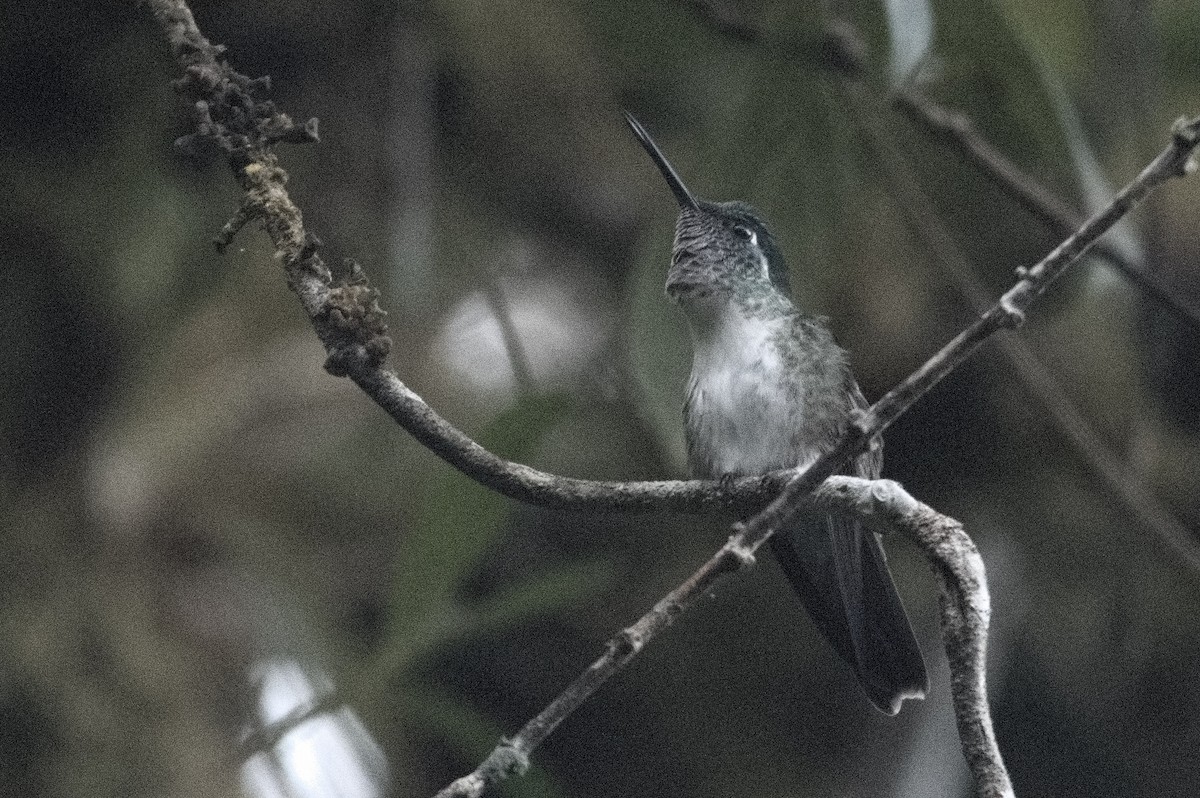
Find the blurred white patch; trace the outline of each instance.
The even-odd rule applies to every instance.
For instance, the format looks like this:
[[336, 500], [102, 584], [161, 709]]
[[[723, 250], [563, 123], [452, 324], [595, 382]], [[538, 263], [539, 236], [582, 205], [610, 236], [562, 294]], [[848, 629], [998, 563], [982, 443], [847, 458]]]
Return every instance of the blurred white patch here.
[[928, 0], [885, 0], [888, 29], [890, 37], [890, 82], [893, 89], [909, 81], [920, 66], [932, 47], [934, 31], [933, 13]]
[[327, 676], [288, 659], [269, 659], [258, 664], [255, 675], [259, 688], [258, 712], [255, 726], [246, 730], [244, 742], [253, 751], [242, 766], [242, 784], [245, 794], [254, 798], [376, 798], [385, 794], [387, 782], [386, 761], [382, 751], [352, 710], [335, 702], [333, 684]]
[[[567, 280], [538, 276], [505, 277], [499, 279], [495, 287], [503, 297], [499, 304], [482, 288], [462, 298], [448, 313], [433, 343], [433, 358], [446, 366], [451, 376], [473, 392], [508, 398], [515, 394], [517, 387], [513, 358], [523, 358], [535, 386], [540, 389], [563, 383], [579, 376], [599, 352], [607, 333], [608, 320], [592, 306], [584, 304], [578, 297], [595, 290], [594, 296], [601, 296], [603, 290], [576, 271]], [[509, 352], [499, 313], [505, 313], [519, 343], [519, 352]]]

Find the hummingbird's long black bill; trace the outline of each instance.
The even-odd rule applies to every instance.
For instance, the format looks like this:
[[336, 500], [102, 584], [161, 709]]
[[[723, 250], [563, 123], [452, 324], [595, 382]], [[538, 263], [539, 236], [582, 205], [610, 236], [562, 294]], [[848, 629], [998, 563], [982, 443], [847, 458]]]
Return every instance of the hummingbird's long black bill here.
[[681, 209], [700, 210], [696, 199], [687, 188], [676, 171], [642, 125], [626, 110], [623, 114], [633, 132], [660, 170], [674, 194]]

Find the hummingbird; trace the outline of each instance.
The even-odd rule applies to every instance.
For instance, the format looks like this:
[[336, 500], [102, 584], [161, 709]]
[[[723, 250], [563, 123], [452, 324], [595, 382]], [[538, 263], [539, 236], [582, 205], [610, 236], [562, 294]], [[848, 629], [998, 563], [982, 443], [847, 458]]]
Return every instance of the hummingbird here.
[[[837, 345], [823, 318], [803, 313], [792, 301], [787, 264], [761, 215], [744, 201], [712, 202], [695, 198], [642, 125], [626, 111], [626, 121], [667, 182], [680, 208], [665, 289], [668, 298], [684, 311], [693, 344], [693, 361], [683, 407], [688, 466], [694, 477], [724, 479], [806, 467], [836, 444], [856, 411], [869, 407], [851, 371], [846, 351]], [[769, 538], [770, 548], [818, 629], [852, 670], [871, 703], [885, 714], [896, 715], [905, 699], [923, 699], [929, 687], [924, 660], [890, 573], [879, 537], [851, 518], [806, 510]], [[871, 479], [880, 477], [883, 445], [878, 437], [849, 467], [848, 474]]]

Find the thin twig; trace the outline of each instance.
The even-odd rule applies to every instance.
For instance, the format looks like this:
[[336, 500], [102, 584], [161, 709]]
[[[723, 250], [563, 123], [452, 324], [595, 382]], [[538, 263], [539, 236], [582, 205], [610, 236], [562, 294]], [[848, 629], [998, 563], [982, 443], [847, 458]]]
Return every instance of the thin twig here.
[[[1062, 389], [1051, 372], [1019, 335], [1000, 337], [997, 342], [1001, 352], [1016, 370], [1025, 386], [1039, 401], [1080, 454], [1137, 519], [1195, 572], [1200, 573], [1200, 547], [1192, 535], [1103, 441], [1101, 437]], [[883, 126], [863, 84], [847, 80], [840, 82], [847, 110], [875, 154], [875, 163], [914, 233], [939, 265], [958, 282], [964, 295], [977, 313], [985, 312], [989, 303], [988, 292], [918, 182], [906, 157]]]
[[560, 510], [645, 512], [649, 511], [724, 512], [733, 516], [750, 509], [761, 508], [793, 474], [787, 470], [761, 478], [742, 478], [731, 484], [728, 491], [721, 491], [719, 483], [705, 480], [626, 482], [608, 482], [578, 479], [546, 473], [522, 464], [505, 460], [484, 448], [443, 418], [392, 373], [382, 369], [353, 369], [350, 377], [399, 424], [423, 445], [471, 478], [492, 489], [518, 501]]
[[[1200, 548], [1193, 535], [1104, 442], [1026, 343], [1016, 336], [1001, 338], [999, 345], [1027, 388], [1036, 396], [1080, 454], [1130, 512], [1195, 571], [1200, 571]], [[974, 274], [965, 257], [930, 206], [930, 202], [908, 170], [890, 132], [883, 130], [878, 113], [864, 110], [856, 92], [866, 91], [866, 84], [855, 79], [865, 70], [865, 46], [858, 31], [844, 19], [834, 19], [826, 29], [827, 50], [845, 53], [846, 58], [819, 61], [834, 72], [859, 129], [870, 137], [881, 173], [898, 196], [899, 206], [930, 253], [954, 275], [978, 314], [989, 305], [989, 293]], [[1071, 206], [1018, 167], [983, 136], [969, 119], [910, 89], [893, 96], [890, 103], [929, 137], [952, 146], [1023, 208], [1057, 234], [1066, 236], [1086, 221]], [[1138, 286], [1185, 321], [1200, 330], [1200, 311], [1167, 289], [1104, 240], [1096, 242], [1095, 251]], [[742, 42], [764, 44], [762, 32], [734, 8], [723, 4], [714, 13], [709, 0], [690, 4], [713, 30]], [[851, 64], [850, 68], [839, 67], [843, 61]]]
[[[736, 481], [729, 491], [714, 490], [708, 481], [601, 482], [561, 477], [507, 461], [487, 451], [444, 419], [392, 373], [379, 365], [378, 328], [355, 330], [353, 323], [364, 321], [352, 313], [370, 311], [369, 302], [335, 284], [284, 185], [285, 176], [268, 144], [236, 151], [230, 155], [234, 171], [259, 215], [287, 270], [290, 284], [331, 355], [330, 367], [346, 373], [412, 435], [453, 466], [491, 488], [520, 501], [562, 509], [722, 511], [737, 513], [767, 497], [787, 472]], [[861, 424], [787, 490], [799, 493], [801, 483], [818, 483], [820, 472], [836, 467], [834, 460], [851, 455], [858, 437], [877, 435], [995, 331], [1018, 324], [1020, 314], [1072, 260], [1155, 186], [1179, 172], [1193, 148], [1197, 122], [1180, 125], [1171, 145], [1105, 209], [1031, 270], [981, 318], [871, 409]], [[222, 51], [203, 38], [183, 0], [148, 0], [192, 82], [184, 88], [213, 95], [237, 93], [231, 76], [248, 81], [217, 60]]]
[[244, 760], [256, 754], [272, 752], [287, 735], [305, 723], [322, 716], [328, 717], [334, 712], [344, 706], [344, 701], [332, 691], [320, 694], [296, 707], [277, 719], [265, 725], [251, 730], [238, 743], [238, 753]]
[[248, 203], [242, 203], [233, 215], [222, 227], [212, 241], [219, 254], [224, 251], [244, 226], [251, 221], [255, 213], [255, 209], [250, 207]]
[[[985, 137], [966, 115], [946, 108], [910, 87], [892, 96], [892, 106], [929, 137], [952, 147], [1019, 205], [1044, 224], [1056, 235], [1065, 237], [1085, 223], [1084, 216], [1008, 158]], [[846, 78], [855, 79], [866, 72], [866, 46], [859, 32], [844, 19], [836, 18], [829, 23], [820, 47], [798, 46], [786, 51]], [[1128, 280], [1193, 328], [1200, 329], [1200, 310], [1111, 245], [1099, 241], [1094, 253], [1104, 258]], [[765, 47], [770, 44], [761, 28], [733, 6], [713, 0], [682, 0], [709, 29], [738, 42]]]
[[[357, 266], [337, 285], [317, 253], [319, 242], [305, 231], [300, 213], [287, 194], [284, 174], [272, 149], [276, 140], [309, 140], [299, 133], [290, 138], [278, 135], [278, 130], [302, 130], [267, 102], [256, 102], [251, 95], [263, 82], [249, 80], [218, 60], [222, 51], [202, 37], [184, 0], [148, 0], [186, 74], [178, 87], [196, 98], [198, 132], [191, 137], [226, 154], [251, 207], [257, 211], [285, 267], [287, 277], [329, 355], [326, 366], [332, 373], [347, 375], [413, 435], [454, 466], [487, 485], [515, 497], [589, 510], [598, 506], [649, 509], [648, 490], [662, 493], [655, 507], [666, 510], [682, 503], [722, 507], [721, 492], [711, 482], [635, 483], [600, 483], [559, 478], [497, 457], [448, 424], [381, 365], [391, 345], [374, 295]], [[757, 548], [790, 519], [827, 478], [998, 331], [1018, 326], [1037, 297], [1102, 234], [1160, 183], [1182, 174], [1200, 140], [1200, 118], [1177, 124], [1170, 145], [1104, 209], [1033, 268], [1022, 271], [1019, 281], [983, 316], [856, 420], [836, 446], [788, 483], [768, 506], [736, 530], [725, 546], [637, 624], [618, 636], [601, 662], [612, 661], [612, 670], [594, 665], [575, 682], [576, 694], [557, 702], [550, 716], [532, 722], [525, 746], [504, 746], [488, 760], [486, 772], [505, 773], [520, 770], [532, 749], [585, 698], [669, 624], [690, 599], [705, 593], [721, 576], [750, 563]], [[981, 790], [996, 782], [980, 770], [981, 751], [994, 746], [982, 692], [982, 672], [971, 672], [972, 654], [951, 655], [952, 677], [966, 685], [959, 722], [966, 754]], [[950, 576], [958, 573], [949, 553], [935, 546], [938, 567]], [[981, 626], [966, 616], [986, 619], [986, 605], [967, 607], [963, 628]], [[742, 480], [737, 489], [752, 490], [756, 480]], [[756, 481], [760, 487], [772, 484], [777, 474]], [[315, 137], [315, 123], [303, 126]], [[985, 731], [983, 748], [974, 741]]]
[[978, 798], [1011, 798], [1014, 794], [999, 748], [991, 719], [986, 684], [986, 645], [990, 611], [990, 602], [982, 560], [974, 544], [957, 521], [937, 513], [924, 504], [918, 504], [906, 522], [895, 521], [899, 530], [912, 530], [908, 534], [921, 546], [938, 579], [943, 641], [951, 672], [951, 691], [955, 717], [963, 752], [974, 781]]
[[1191, 156], [1200, 143], [1200, 116], [1189, 121], [1180, 119], [1173, 128], [1171, 141], [1137, 177], [1118, 192], [1112, 201], [1032, 268], [1019, 268], [1019, 280], [975, 322], [948, 343], [924, 364], [858, 417], [838, 443], [793, 480], [770, 505], [746, 524], [743, 532], [746, 547], [752, 552], [797, 512], [799, 497], [806, 495], [843, 465], [846, 460], [864, 450], [871, 439], [880, 434], [934, 386], [958, 367], [996, 332], [1021, 326], [1028, 309], [1043, 292], [1105, 232], [1157, 187], [1192, 170]]
[[500, 275], [492, 272], [485, 280], [484, 294], [499, 328], [518, 393], [531, 394], [535, 391], [536, 386], [530, 361], [512, 313], [512, 306], [505, 294]]
[[[929, 98], [910, 90], [899, 93], [894, 98], [892, 105], [929, 136], [951, 146], [1028, 212], [1044, 224], [1056, 235], [1064, 236], [1081, 225], [1085, 219], [1081, 214], [1010, 160], [984, 137], [969, 118], [958, 112], [950, 111]], [[1200, 329], [1200, 310], [1106, 242], [1098, 242], [1094, 252], [1105, 259], [1130, 281], [1195, 329]]]
[[[954, 676], [951, 687], [964, 753], [976, 782], [978, 796], [1005, 798], [1013, 793], [993, 731], [986, 696], [986, 650], [990, 603], [983, 560], [959, 523], [916, 501], [895, 481], [835, 476], [823, 482], [809, 498], [810, 506], [867, 520], [873, 531], [899, 533], [916, 543], [932, 565], [938, 582], [943, 640]], [[529, 755], [566, 717], [639, 652], [652, 639], [711, 589], [714, 580], [755, 562], [752, 554], [738, 544], [736, 534], [709, 563], [668, 595], [638, 621], [610, 638], [603, 654], [514, 736], [504, 739], [473, 772], [456, 780], [438, 793], [436, 798], [476, 798], [500, 780], [523, 773], [529, 764]]]

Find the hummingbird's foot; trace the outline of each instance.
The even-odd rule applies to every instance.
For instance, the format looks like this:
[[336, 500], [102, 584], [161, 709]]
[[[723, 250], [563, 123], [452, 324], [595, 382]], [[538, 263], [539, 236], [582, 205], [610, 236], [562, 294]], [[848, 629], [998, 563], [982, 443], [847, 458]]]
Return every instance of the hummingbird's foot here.
[[733, 491], [738, 475], [733, 473], [723, 473], [718, 479], [720, 490], [724, 493], [730, 493]]

